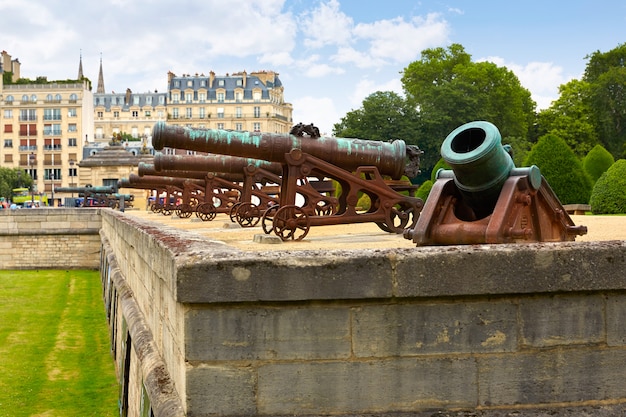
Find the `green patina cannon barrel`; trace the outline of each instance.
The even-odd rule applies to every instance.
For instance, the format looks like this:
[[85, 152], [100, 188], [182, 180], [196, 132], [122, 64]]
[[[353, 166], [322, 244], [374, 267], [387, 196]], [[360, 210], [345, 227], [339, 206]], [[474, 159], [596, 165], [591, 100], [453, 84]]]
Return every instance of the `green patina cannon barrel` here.
[[279, 175], [282, 173], [282, 166], [278, 163], [256, 159], [239, 157], [227, 155], [166, 155], [159, 153], [154, 156], [154, 167], [156, 171], [178, 170], [199, 171], [215, 173], [223, 173], [240, 174], [244, 172], [248, 167], [261, 168]]
[[152, 144], [157, 151], [166, 147], [192, 150], [209, 153], [257, 159], [285, 164], [285, 156], [295, 149], [299, 150], [348, 171], [352, 171], [361, 166], [376, 166], [381, 174], [390, 176], [394, 179], [400, 179], [404, 174], [413, 179], [419, 172], [419, 156], [422, 152], [416, 147], [407, 145], [401, 140], [386, 142], [346, 138], [297, 136], [290, 134], [278, 134], [255, 132], [206, 129], [167, 125], [163, 122], [158, 122], [153, 129]]
[[506, 180], [512, 175], [528, 175], [532, 187], [538, 189], [541, 184], [541, 174], [538, 168], [534, 166], [527, 168], [516, 168], [510, 155], [502, 144], [500, 132], [494, 124], [484, 121], [475, 121], [460, 126], [448, 135], [441, 146], [441, 154], [446, 163], [452, 168], [452, 172], [443, 170], [437, 173], [437, 178], [453, 178], [466, 203], [471, 207], [479, 218], [491, 214]]

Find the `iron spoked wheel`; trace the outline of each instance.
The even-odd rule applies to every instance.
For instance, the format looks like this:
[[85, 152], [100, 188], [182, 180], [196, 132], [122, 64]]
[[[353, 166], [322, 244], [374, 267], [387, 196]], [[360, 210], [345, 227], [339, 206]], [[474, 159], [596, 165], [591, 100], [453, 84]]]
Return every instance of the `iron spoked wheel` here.
[[165, 216], [170, 216], [172, 213], [172, 205], [166, 205], [162, 207], [161, 213]]
[[198, 205], [196, 213], [197, 217], [204, 221], [211, 221], [216, 217], [217, 213], [217, 212], [213, 204], [209, 203], [201, 203], [203, 204]]
[[412, 204], [405, 202], [399, 202], [386, 209], [386, 219], [384, 223], [377, 223], [378, 227], [384, 231], [391, 233], [401, 234], [406, 228], [414, 226], [419, 215], [419, 210]]
[[237, 210], [240, 205], [244, 203], [238, 202], [230, 206], [229, 216], [232, 223], [237, 221]]
[[291, 240], [302, 240], [308, 233], [310, 229], [310, 221], [308, 216], [300, 207], [293, 205], [288, 205], [279, 208], [273, 218], [273, 227], [274, 233], [284, 241]]
[[268, 234], [272, 233], [274, 229], [273, 224], [273, 218], [280, 206], [277, 204], [275, 204], [266, 209], [261, 219], [261, 225], [264, 233]]
[[237, 222], [243, 227], [253, 227], [257, 225], [260, 220], [261, 215], [260, 210], [258, 206], [252, 203], [248, 202], [244, 202], [239, 204], [236, 209], [235, 217]]
[[315, 211], [318, 216], [330, 216], [336, 213], [336, 204], [332, 201], [328, 199], [322, 199], [317, 202], [315, 207]]
[[154, 213], [159, 213], [161, 209], [159, 204], [157, 203], [152, 203], [150, 206], [150, 210]]
[[184, 203], [181, 204], [177, 206], [176, 207], [175, 212], [178, 217], [183, 218], [190, 218], [194, 210], [192, 206], [188, 204]]

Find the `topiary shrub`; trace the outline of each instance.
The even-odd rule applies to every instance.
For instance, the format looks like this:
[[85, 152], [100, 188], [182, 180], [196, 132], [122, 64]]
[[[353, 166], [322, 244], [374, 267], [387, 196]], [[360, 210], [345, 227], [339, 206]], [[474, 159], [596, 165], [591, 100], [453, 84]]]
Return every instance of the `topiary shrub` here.
[[591, 178], [593, 182], [596, 182], [604, 172], [606, 172], [615, 161], [611, 153], [606, 150], [603, 146], [598, 144], [590, 150], [583, 160], [583, 168]]
[[437, 172], [439, 169], [443, 169], [450, 170], [451, 168], [445, 161], [443, 158], [440, 158], [433, 168], [432, 172], [431, 173], [431, 181], [434, 183], [436, 180], [435, 175], [436, 177]]
[[582, 167], [582, 163], [563, 139], [553, 134], [548, 134], [539, 138], [538, 142], [532, 147], [524, 162], [524, 166], [537, 165], [540, 169], [542, 174], [552, 189], [563, 204], [584, 204], [589, 202], [592, 186], [592, 180]]
[[600, 177], [596, 182], [593, 188], [590, 200], [591, 209], [593, 214], [626, 214], [626, 160], [621, 159], [617, 161], [604, 173]]
[[425, 202], [434, 184], [432, 180], [428, 180], [426, 181], [420, 185], [416, 192], [415, 196], [421, 199]]

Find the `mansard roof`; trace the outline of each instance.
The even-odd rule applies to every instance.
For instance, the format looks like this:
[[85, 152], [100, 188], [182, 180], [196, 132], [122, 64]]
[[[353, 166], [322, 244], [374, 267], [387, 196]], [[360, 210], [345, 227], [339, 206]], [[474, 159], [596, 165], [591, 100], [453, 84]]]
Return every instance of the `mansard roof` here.
[[222, 75], [215, 75], [212, 71], [208, 76], [203, 74], [188, 75], [177, 76], [170, 73], [168, 91], [176, 90], [183, 91], [191, 89], [195, 91], [202, 89], [207, 90], [207, 99], [215, 99], [216, 90], [223, 89], [226, 93], [226, 99], [233, 99], [235, 90], [243, 90], [244, 99], [251, 99], [253, 90], [261, 90], [262, 99], [269, 99], [269, 91], [275, 88], [282, 88], [282, 83], [277, 73], [270, 71], [254, 72], [249, 74], [245, 72]]
[[160, 93], [156, 92], [152, 93], [133, 93], [129, 91], [125, 93], [95, 93], [93, 97], [94, 103], [94, 108], [100, 106], [105, 106], [106, 111], [110, 111], [112, 107], [121, 107], [121, 111], [129, 111], [131, 107], [142, 107], [149, 106], [153, 108], [166, 105], [167, 101], [167, 93]]

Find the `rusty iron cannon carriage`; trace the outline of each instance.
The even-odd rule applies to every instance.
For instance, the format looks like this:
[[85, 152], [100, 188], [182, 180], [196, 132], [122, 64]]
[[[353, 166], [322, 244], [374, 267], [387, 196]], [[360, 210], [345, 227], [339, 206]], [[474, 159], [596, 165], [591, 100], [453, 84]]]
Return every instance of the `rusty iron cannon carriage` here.
[[418, 246], [433, 245], [574, 241], [576, 236], [586, 234], [587, 227], [575, 225], [537, 167], [516, 168], [506, 147], [501, 144], [501, 137], [497, 127], [487, 121], [476, 121], [460, 126], [448, 135], [441, 146], [441, 154], [452, 170], [440, 170], [415, 227], [407, 229], [404, 235]]
[[[271, 227], [264, 227], [266, 233], [273, 232], [283, 240], [299, 240], [305, 237], [312, 226], [355, 223], [374, 222], [384, 231], [392, 233], [402, 233], [405, 228], [414, 226], [423, 205], [422, 200], [408, 193], [401, 193], [392, 187], [405, 175], [411, 179], [419, 173], [419, 158], [421, 151], [415, 146], [408, 146], [401, 140], [386, 142], [328, 137], [303, 136], [190, 128], [168, 125], [160, 121], [153, 129], [153, 146], [157, 151], [166, 147], [191, 150], [208, 153], [256, 159], [277, 163], [281, 165], [279, 204], [263, 214], [264, 220], [271, 220]], [[322, 181], [332, 180], [338, 185], [336, 193], [321, 210], [318, 204], [296, 204], [296, 198], [304, 184], [310, 184], [310, 178]], [[364, 194], [369, 197], [371, 204], [367, 210], [358, 210], [359, 197]], [[395, 183], [389, 184], [383, 176], [388, 176]]]
[[[238, 200], [230, 209], [229, 213], [231, 221], [239, 223], [243, 227], [254, 227], [263, 218], [263, 229], [268, 233], [272, 230], [267, 218], [267, 213], [277, 209], [279, 202], [280, 189], [282, 184], [282, 165], [275, 163], [247, 158], [224, 155], [170, 155], [156, 154], [154, 160], [154, 169], [156, 173], [163, 173], [180, 172], [180, 170], [196, 170], [202, 173], [208, 172], [206, 181], [211, 181], [214, 190], [234, 190], [238, 192]], [[330, 181], [305, 179], [298, 182], [298, 195], [303, 198], [304, 204], [315, 207], [316, 213], [328, 213], [337, 205], [337, 200], [332, 194], [334, 186]]]

